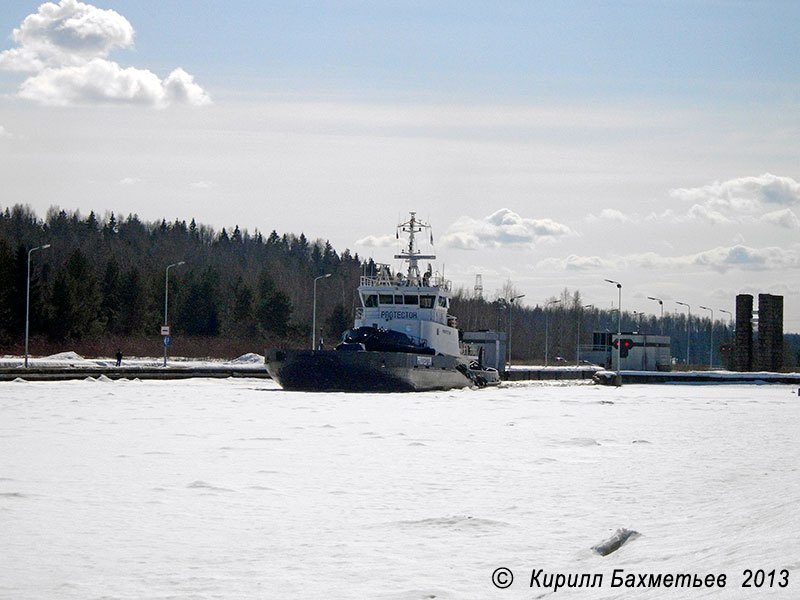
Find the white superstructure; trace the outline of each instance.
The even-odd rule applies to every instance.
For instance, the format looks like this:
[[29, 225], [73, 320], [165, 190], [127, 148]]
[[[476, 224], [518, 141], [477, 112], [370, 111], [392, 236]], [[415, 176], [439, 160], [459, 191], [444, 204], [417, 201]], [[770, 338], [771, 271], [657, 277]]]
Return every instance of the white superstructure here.
[[403, 253], [394, 257], [408, 261], [407, 273], [393, 273], [389, 265], [377, 264], [377, 275], [362, 276], [358, 291], [361, 306], [356, 310], [355, 327], [378, 327], [400, 332], [444, 355], [461, 356], [456, 317], [448, 314], [452, 294], [450, 282], [432, 271], [430, 265], [424, 274], [420, 273], [418, 261], [435, 259], [435, 255], [422, 255], [416, 246], [416, 234], [431, 226], [416, 219], [415, 213], [411, 211], [409, 220], [397, 228], [408, 235], [408, 245]]

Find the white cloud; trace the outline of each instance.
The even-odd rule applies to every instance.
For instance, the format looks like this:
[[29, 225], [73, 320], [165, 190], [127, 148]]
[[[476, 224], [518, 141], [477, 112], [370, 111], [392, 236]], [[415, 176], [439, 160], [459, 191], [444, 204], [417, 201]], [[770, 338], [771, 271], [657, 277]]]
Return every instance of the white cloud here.
[[378, 236], [370, 235], [356, 241], [355, 245], [363, 247], [393, 247], [397, 242], [396, 237], [388, 235]]
[[789, 207], [781, 210], [775, 211], [765, 214], [761, 217], [761, 221], [789, 229], [800, 229], [800, 220], [794, 212]]
[[764, 222], [786, 227], [793, 227], [790, 215], [779, 211], [771, 213], [772, 217], [758, 217], [770, 206], [792, 206], [800, 204], [800, 183], [791, 178], [777, 176], [767, 173], [756, 177], [743, 177], [692, 188], [679, 188], [670, 190], [669, 195], [675, 200], [694, 203], [684, 216], [674, 216], [669, 212], [653, 218], [671, 218], [677, 222], [696, 220], [714, 224], [744, 223], [756, 218]]
[[729, 247], [719, 247], [694, 254], [675, 257], [664, 257], [651, 253], [626, 257], [629, 261], [645, 268], [669, 268], [706, 267], [718, 272], [725, 272], [732, 269], [738, 269], [748, 271], [765, 271], [791, 269], [800, 267], [800, 256], [796, 250], [776, 247], [754, 248], [742, 245], [737, 245]]
[[141, 182], [141, 179], [137, 178], [129, 177], [125, 177], [119, 181], [119, 185], [127, 186], [131, 186]]
[[731, 220], [720, 212], [712, 209], [705, 205], [697, 204], [692, 206], [684, 217], [677, 217], [676, 220], [680, 222], [688, 220], [698, 220], [712, 225], [727, 224], [731, 223]]
[[623, 223], [627, 223], [632, 221], [632, 218], [626, 215], [618, 210], [608, 208], [601, 211], [600, 216], [601, 219], [616, 221]]
[[630, 255], [611, 260], [596, 256], [583, 256], [571, 255], [565, 258], [551, 258], [540, 261], [537, 268], [556, 270], [573, 270], [608, 269], [622, 268], [626, 266], [648, 269], [668, 269], [705, 268], [722, 273], [735, 269], [746, 271], [776, 271], [800, 268], [800, 254], [796, 248], [790, 249], [775, 247], [754, 248], [742, 245], [736, 245], [728, 247], [719, 247], [693, 254], [678, 256], [663, 256], [652, 252]]
[[462, 217], [449, 227], [441, 242], [446, 246], [465, 249], [496, 248], [504, 246], [530, 246], [544, 240], [552, 240], [575, 233], [567, 226], [549, 219], [537, 219], [525, 218], [506, 208], [503, 208], [482, 219], [476, 219], [466, 216]]
[[549, 270], [562, 270], [571, 271], [594, 270], [598, 269], [607, 270], [614, 270], [619, 267], [614, 261], [595, 256], [586, 256], [570, 255], [565, 258], [550, 258], [539, 261], [536, 265], [538, 269]]
[[11, 133], [6, 130], [4, 126], [0, 126], [0, 139], [5, 138], [9, 138], [13, 137]]
[[200, 180], [190, 184], [191, 187], [195, 189], [202, 189], [204, 190], [213, 188], [215, 185], [213, 182], [205, 180]]
[[132, 67], [124, 68], [107, 58], [114, 48], [133, 48], [134, 29], [125, 17], [112, 10], [105, 10], [74, 0], [61, 0], [58, 5], [50, 2], [40, 5], [38, 12], [25, 18], [19, 28], [13, 29], [12, 38], [20, 46], [0, 53], [0, 69], [33, 73], [20, 87], [19, 96], [49, 106], [62, 106], [91, 104], [137, 104], [155, 107], [163, 107], [175, 103], [199, 106], [210, 103], [209, 95], [183, 69], [177, 68], [163, 81], [151, 71]]
[[635, 220], [633, 217], [615, 209], [606, 208], [601, 211], [599, 215], [590, 214], [586, 217], [586, 221], [593, 222], [600, 220], [612, 221], [625, 224], [634, 222]]

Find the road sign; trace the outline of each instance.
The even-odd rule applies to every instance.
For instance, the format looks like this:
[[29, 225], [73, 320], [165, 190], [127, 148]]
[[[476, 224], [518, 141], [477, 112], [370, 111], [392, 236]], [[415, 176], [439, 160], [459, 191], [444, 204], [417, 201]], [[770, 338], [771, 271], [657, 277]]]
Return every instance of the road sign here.
[[169, 335], [165, 335], [163, 338], [163, 343], [165, 347], [170, 345], [170, 337]]
[[163, 336], [169, 336], [170, 334], [170, 326], [166, 325], [160, 327], [160, 334]]

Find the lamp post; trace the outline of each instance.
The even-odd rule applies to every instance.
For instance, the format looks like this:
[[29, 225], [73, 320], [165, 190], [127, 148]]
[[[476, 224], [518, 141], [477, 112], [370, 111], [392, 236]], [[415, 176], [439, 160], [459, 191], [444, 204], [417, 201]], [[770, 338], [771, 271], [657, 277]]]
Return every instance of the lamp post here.
[[510, 369], [512, 360], [511, 357], [511, 329], [510, 331], [511, 324], [512, 310], [514, 301], [526, 296], [523, 294], [517, 296], [511, 297], [507, 302], [508, 315], [507, 316], [507, 331], [508, 363], [509, 371]]
[[578, 318], [578, 323], [576, 339], [576, 366], [580, 366], [580, 338], [581, 328], [582, 322], [583, 310], [587, 308], [594, 308], [593, 304], [589, 304], [583, 306], [580, 310]]
[[547, 302], [544, 309], [545, 315], [546, 334], [545, 341], [545, 367], [549, 366], [548, 365], [548, 354], [549, 334], [548, 313], [549, 313], [548, 309], [551, 304], [556, 304], [560, 303], [560, 300], [552, 300]]
[[713, 309], [704, 306], [700, 306], [699, 308], [710, 311], [711, 318], [710, 331], [710, 337], [709, 360], [709, 369], [713, 369], [713, 336], [714, 318]]
[[688, 310], [687, 317], [687, 353], [686, 360], [687, 370], [689, 365], [690, 349], [690, 329], [691, 309], [690, 305], [682, 302], [676, 301], [676, 304], [686, 306]]
[[729, 327], [732, 322], [733, 324], [733, 316], [731, 312], [731, 311], [726, 310], [722, 309], [719, 309], [719, 312], [727, 314], [729, 317]]
[[604, 279], [607, 282], [617, 286], [618, 292], [618, 331], [616, 348], [617, 346], [617, 359], [616, 382], [617, 387], [621, 385], [621, 372], [620, 374], [621, 362], [620, 352], [621, 348], [621, 317], [622, 313], [621, 308], [621, 296], [622, 284], [616, 281], [608, 279]]
[[660, 335], [662, 335], [662, 337], [664, 332], [663, 329], [663, 300], [659, 298], [655, 297], [649, 297], [649, 296], [646, 298], [658, 302], [660, 306], [661, 311], [660, 320]]
[[316, 349], [316, 288], [318, 280], [331, 277], [331, 273], [327, 273], [320, 276], [314, 278], [313, 287], [313, 298], [312, 321], [312, 351]]
[[25, 346], [24, 367], [28, 369], [28, 356], [29, 334], [29, 318], [30, 296], [30, 274], [31, 254], [37, 250], [50, 248], [50, 244], [46, 244], [41, 246], [35, 247], [28, 251], [27, 262], [26, 296], [26, 309], [25, 332]]
[[[174, 263], [167, 266], [165, 272], [165, 293], [164, 316], [164, 327], [168, 327], [168, 291], [169, 269], [177, 266], [184, 265], [186, 261], [179, 261], [181, 262]], [[166, 338], [164, 341], [164, 367], [167, 367], [168, 344]]]

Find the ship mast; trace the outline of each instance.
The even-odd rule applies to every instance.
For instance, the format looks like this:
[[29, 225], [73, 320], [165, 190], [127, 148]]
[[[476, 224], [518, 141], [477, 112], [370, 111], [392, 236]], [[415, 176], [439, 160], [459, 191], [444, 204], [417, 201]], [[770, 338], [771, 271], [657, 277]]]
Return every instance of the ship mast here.
[[409, 262], [407, 276], [409, 285], [414, 286], [421, 286], [422, 282], [418, 265], [418, 260], [432, 260], [436, 258], [435, 255], [422, 255], [415, 245], [415, 235], [421, 232], [426, 228], [430, 229], [430, 225], [416, 219], [416, 212], [410, 212], [410, 219], [406, 222], [399, 225], [398, 229], [408, 234], [408, 245], [404, 253], [395, 255], [395, 259], [402, 259]]

